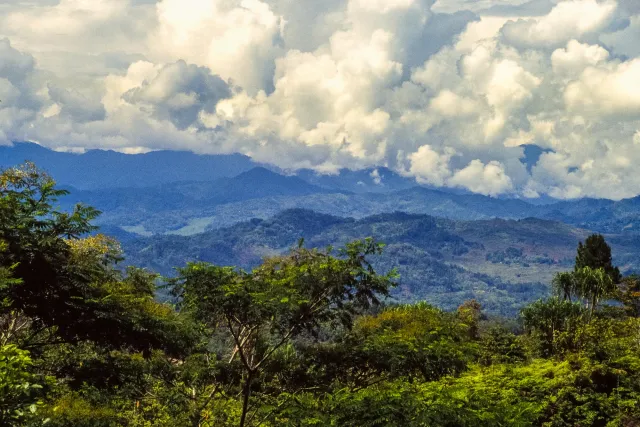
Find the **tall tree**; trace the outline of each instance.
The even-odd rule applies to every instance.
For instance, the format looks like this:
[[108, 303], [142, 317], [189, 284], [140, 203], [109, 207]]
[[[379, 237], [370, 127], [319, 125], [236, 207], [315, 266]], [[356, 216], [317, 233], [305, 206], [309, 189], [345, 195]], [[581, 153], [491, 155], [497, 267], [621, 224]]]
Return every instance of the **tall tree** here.
[[595, 269], [587, 266], [582, 268], [574, 273], [576, 283], [577, 295], [584, 300], [591, 313], [594, 312], [599, 302], [606, 298], [613, 297], [616, 289], [613, 279], [603, 268], [599, 268]]
[[572, 302], [572, 296], [575, 296], [577, 292], [576, 283], [576, 278], [574, 272], [562, 272], [555, 275], [552, 281], [552, 285], [555, 295], [565, 301]]
[[574, 297], [583, 301], [592, 313], [603, 298], [615, 297], [615, 285], [621, 281], [621, 275], [619, 269], [612, 264], [611, 249], [602, 235], [595, 234], [588, 237], [583, 245], [582, 241], [578, 245], [574, 272], [565, 272], [556, 274], [552, 282], [555, 295], [565, 301], [571, 302]]
[[602, 268], [611, 278], [615, 284], [620, 283], [621, 275], [619, 269], [613, 265], [612, 260], [611, 248], [606, 242], [603, 236], [599, 234], [593, 234], [587, 238], [584, 244], [580, 242], [577, 249], [577, 254], [575, 264], [575, 272], [579, 271], [586, 267], [596, 270]]
[[191, 312], [213, 332], [224, 330], [231, 343], [227, 356], [230, 363], [239, 360], [244, 372], [241, 389], [242, 405], [239, 425], [243, 427], [252, 423], [255, 411], [249, 417], [250, 401], [255, 382], [277, 353], [303, 333], [317, 334], [322, 325], [332, 324], [350, 328], [355, 315], [379, 303], [379, 298], [387, 295], [392, 284], [393, 274], [377, 275], [366, 257], [381, 253], [382, 247], [371, 239], [349, 243], [336, 257], [331, 251], [311, 250], [299, 247], [286, 256], [271, 258], [250, 273], [201, 263], [191, 264], [180, 271], [180, 277], [175, 282], [174, 293], [181, 299], [180, 308]]
[[[10, 336], [17, 340], [16, 327], [20, 324], [22, 335], [17, 343], [33, 353], [45, 346], [61, 343], [77, 343], [84, 340], [91, 340], [110, 347], [130, 347], [145, 351], [163, 346], [171, 350], [177, 347], [174, 343], [182, 343], [180, 324], [173, 309], [154, 302], [155, 277], [131, 270], [124, 276], [115, 266], [115, 262], [121, 257], [117, 242], [103, 236], [87, 236], [96, 228], [90, 223], [100, 212], [90, 207], [78, 205], [70, 212], [62, 212], [54, 209], [58, 199], [68, 193], [64, 190], [58, 189], [53, 179], [29, 163], [0, 172], [0, 270], [4, 271], [4, 284], [0, 283], [0, 328], [4, 338]], [[11, 280], [6, 278], [10, 272]]]

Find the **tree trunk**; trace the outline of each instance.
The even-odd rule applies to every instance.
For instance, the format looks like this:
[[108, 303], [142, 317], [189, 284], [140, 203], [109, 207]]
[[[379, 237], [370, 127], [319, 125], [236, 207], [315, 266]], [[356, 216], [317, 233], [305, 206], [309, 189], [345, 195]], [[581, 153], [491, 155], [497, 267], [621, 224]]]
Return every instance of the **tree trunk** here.
[[243, 388], [243, 404], [241, 418], [240, 423], [240, 427], [245, 427], [246, 419], [249, 408], [249, 401], [251, 393], [251, 389], [254, 373], [254, 372], [250, 370], [245, 381]]

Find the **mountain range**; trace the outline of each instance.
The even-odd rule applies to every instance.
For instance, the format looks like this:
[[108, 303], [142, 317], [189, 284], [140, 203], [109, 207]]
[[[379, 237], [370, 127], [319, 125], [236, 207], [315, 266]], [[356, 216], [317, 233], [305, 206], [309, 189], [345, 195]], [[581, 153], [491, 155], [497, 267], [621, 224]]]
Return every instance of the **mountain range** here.
[[190, 152], [168, 151], [159, 151], [133, 155], [104, 150], [89, 150], [83, 153], [60, 152], [51, 150], [34, 143], [14, 143], [14, 146], [0, 146], [0, 168], [10, 167], [28, 160], [33, 162], [54, 176], [58, 183], [80, 189], [97, 189], [127, 187], [146, 187], [182, 181], [208, 181], [225, 177], [230, 177], [259, 166], [249, 158], [240, 154], [220, 155], [198, 155]]
[[48, 172], [71, 193], [60, 200], [60, 208], [67, 209], [80, 202], [99, 208], [103, 213], [97, 222], [103, 232], [122, 240], [129, 263], [145, 266], [167, 275], [190, 260], [201, 260], [251, 269], [265, 256], [283, 253], [302, 237], [311, 246], [340, 245], [351, 239], [372, 236], [388, 244], [387, 251], [375, 264], [382, 269], [398, 267], [402, 279], [393, 296], [400, 300], [427, 300], [449, 309], [469, 298], [478, 298], [490, 311], [507, 313], [548, 292], [548, 285], [554, 273], [571, 267], [577, 243], [593, 232], [602, 232], [613, 246], [615, 260], [626, 273], [640, 271], [637, 254], [640, 244], [640, 197], [617, 201], [599, 199], [541, 202], [509, 198], [497, 198], [457, 191], [429, 188], [385, 168], [340, 171], [332, 175], [321, 175], [307, 169], [291, 173], [256, 163], [242, 155], [199, 155], [183, 152], [156, 152], [133, 155], [97, 150], [79, 154], [56, 152], [32, 143], [18, 143], [11, 147], [0, 147], [0, 168], [13, 166], [29, 159]]
[[144, 236], [159, 234], [173, 234], [190, 235], [256, 218], [266, 219], [283, 210], [302, 207], [322, 213], [346, 217], [360, 218], [381, 213], [399, 211], [417, 214], [425, 214], [459, 220], [478, 220], [494, 218], [519, 219], [530, 217], [553, 220], [602, 233], [636, 233], [640, 228], [640, 197], [616, 201], [601, 199], [585, 199], [544, 204], [533, 204], [524, 200], [497, 198], [474, 194], [462, 194], [416, 186], [396, 190], [369, 192], [352, 192], [348, 186], [324, 186], [322, 180], [307, 181], [300, 176], [286, 176], [262, 167], [256, 167], [230, 178], [221, 178], [209, 181], [178, 182], [146, 187], [105, 188], [96, 190], [77, 190], [70, 187], [71, 195], [62, 201], [65, 208], [80, 201], [92, 205], [103, 211], [100, 225], [117, 227]]
[[[291, 209], [282, 212], [267, 220], [256, 219], [190, 236], [163, 235], [125, 241], [124, 248], [129, 262], [170, 276], [175, 274], [174, 266], [182, 266], [191, 261], [203, 261], [249, 269], [259, 264], [262, 258], [283, 253], [294, 247], [301, 237], [305, 238], [304, 244], [311, 247], [339, 247], [351, 240], [373, 235], [387, 245], [383, 255], [375, 259], [374, 265], [380, 272], [397, 268], [400, 275], [400, 285], [393, 294], [396, 299], [404, 301], [426, 300], [447, 309], [454, 309], [466, 299], [477, 298], [487, 311], [512, 314], [521, 306], [546, 294], [553, 274], [571, 268], [577, 243], [588, 236], [589, 231], [558, 222], [531, 218], [516, 220], [497, 219], [468, 221], [455, 220], [398, 212], [381, 214], [359, 219], [332, 216], [303, 209]], [[612, 240], [613, 249], [623, 270], [636, 269], [639, 265], [640, 241], [636, 239]]]

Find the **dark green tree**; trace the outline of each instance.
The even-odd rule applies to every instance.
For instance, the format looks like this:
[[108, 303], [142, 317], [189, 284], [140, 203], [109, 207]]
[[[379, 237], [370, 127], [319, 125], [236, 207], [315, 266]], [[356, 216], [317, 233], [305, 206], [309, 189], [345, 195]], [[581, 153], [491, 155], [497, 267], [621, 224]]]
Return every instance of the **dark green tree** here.
[[636, 275], [632, 275], [627, 277], [623, 278], [617, 289], [617, 294], [616, 298], [623, 304], [627, 315], [635, 317], [640, 317], [640, 278]]
[[172, 352], [183, 342], [178, 317], [170, 307], [154, 302], [155, 276], [131, 270], [125, 276], [114, 265], [120, 258], [119, 244], [104, 236], [88, 236], [96, 228], [90, 223], [100, 212], [90, 207], [78, 205], [70, 212], [59, 212], [55, 207], [59, 198], [67, 194], [65, 190], [58, 189], [53, 179], [29, 162], [21, 166], [8, 169], [0, 173], [0, 268], [5, 276], [10, 272], [11, 280], [0, 284], [0, 326], [4, 326], [2, 333], [5, 337], [11, 335], [13, 342], [35, 354], [47, 346], [66, 343], [73, 344], [89, 340], [114, 348], [130, 347], [148, 352], [152, 349], [165, 346]]
[[484, 332], [481, 338], [480, 361], [483, 365], [489, 365], [503, 363], [511, 363], [524, 361], [526, 358], [525, 350], [518, 337], [506, 328], [500, 325], [494, 325]]
[[620, 283], [621, 275], [619, 269], [613, 265], [612, 260], [611, 248], [606, 242], [603, 236], [599, 234], [593, 234], [587, 238], [584, 243], [580, 242], [577, 249], [577, 254], [575, 262], [575, 272], [579, 271], [586, 267], [596, 270], [602, 268], [612, 279], [615, 284]]

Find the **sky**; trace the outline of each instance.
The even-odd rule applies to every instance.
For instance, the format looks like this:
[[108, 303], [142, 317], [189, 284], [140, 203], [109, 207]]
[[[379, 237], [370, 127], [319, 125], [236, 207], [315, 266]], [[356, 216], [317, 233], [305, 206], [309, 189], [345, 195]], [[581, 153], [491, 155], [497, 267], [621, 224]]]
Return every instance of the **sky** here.
[[[310, 168], [322, 172], [383, 166], [432, 186], [461, 188], [485, 195], [533, 198], [544, 195], [565, 199], [585, 197], [627, 198], [640, 194], [640, 45], [640, 0], [76, 0], [0, 0], [0, 145], [29, 140], [63, 152], [99, 148], [134, 153], [163, 149], [211, 153], [241, 153], [288, 170]], [[533, 160], [524, 153], [537, 146]]]

